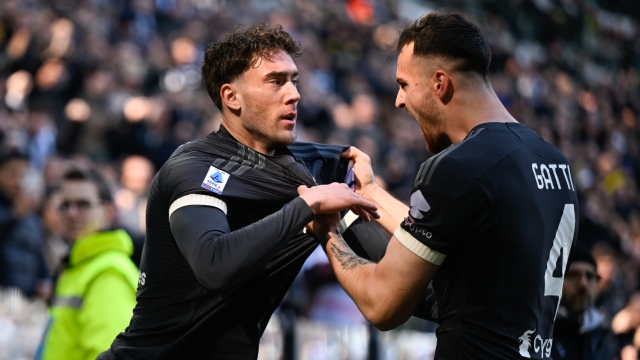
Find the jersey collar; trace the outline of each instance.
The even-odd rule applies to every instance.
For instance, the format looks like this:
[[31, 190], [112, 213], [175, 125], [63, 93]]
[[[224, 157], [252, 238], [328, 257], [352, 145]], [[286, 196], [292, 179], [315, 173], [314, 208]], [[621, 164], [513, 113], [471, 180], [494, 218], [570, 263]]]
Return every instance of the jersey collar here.
[[[294, 156], [294, 154], [285, 146], [283, 147], [275, 150], [274, 155], [272, 156], [267, 155], [263, 154], [262, 155], [266, 157], [288, 156]], [[221, 124], [217, 134], [219, 134], [223, 136], [236, 142], [241, 143], [231, 135], [225, 127]]]
[[465, 138], [466, 139], [470, 137], [474, 134], [485, 128], [494, 129], [503, 129], [507, 130], [509, 126], [519, 126], [523, 125], [521, 123], [513, 122], [485, 122], [487, 123], [482, 123], [477, 125], [469, 132]]

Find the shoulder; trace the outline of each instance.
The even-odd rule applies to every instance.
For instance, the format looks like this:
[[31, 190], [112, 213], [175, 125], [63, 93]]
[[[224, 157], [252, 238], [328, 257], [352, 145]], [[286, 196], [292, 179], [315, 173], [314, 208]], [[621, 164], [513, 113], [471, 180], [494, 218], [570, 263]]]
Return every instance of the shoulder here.
[[131, 286], [131, 280], [129, 274], [124, 274], [122, 269], [112, 268], [108, 268], [96, 276], [96, 277], [90, 286], [90, 288], [99, 287], [103, 289], [106, 287], [114, 288], [112, 287], [122, 288], [126, 288], [135, 291], [136, 288]]
[[480, 127], [475, 129], [461, 142], [431, 157], [421, 165], [414, 184], [414, 188], [421, 188], [428, 187], [448, 192], [464, 192], [479, 177], [485, 173], [503, 159], [523, 146], [523, 141], [506, 127], [493, 126], [491, 127]]
[[160, 187], [169, 193], [170, 196], [174, 201], [173, 197], [184, 193], [193, 192], [204, 191], [203, 185], [208, 177], [213, 175], [216, 160], [220, 160], [223, 155], [218, 153], [215, 147], [211, 146], [212, 139], [202, 138], [185, 144], [178, 148], [170, 158], [166, 162], [157, 174], [157, 182]]
[[108, 278], [113, 280], [112, 278], [117, 277], [117, 280], [127, 285], [135, 290], [137, 286], [138, 276], [138, 269], [128, 255], [120, 251], [108, 251], [96, 256], [92, 261], [91, 280], [89, 280], [90, 284], [89, 286], [93, 286], [98, 281], [103, 281]]
[[162, 171], [169, 172], [173, 170], [187, 170], [191, 164], [191, 166], [203, 163], [209, 163], [216, 158], [215, 154], [210, 146], [206, 144], [212, 141], [206, 138], [195, 140], [184, 144], [177, 148], [171, 156], [165, 163], [161, 170]]

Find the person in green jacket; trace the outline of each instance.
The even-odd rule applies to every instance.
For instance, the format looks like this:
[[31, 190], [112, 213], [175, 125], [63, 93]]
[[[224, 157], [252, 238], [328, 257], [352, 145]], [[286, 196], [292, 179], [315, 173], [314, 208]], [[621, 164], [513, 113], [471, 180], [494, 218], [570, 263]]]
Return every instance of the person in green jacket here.
[[58, 359], [70, 360], [77, 359], [95, 359], [99, 353], [109, 348], [114, 338], [128, 326], [136, 301], [135, 293], [138, 281], [138, 270], [130, 258], [133, 248], [131, 237], [123, 230], [109, 230], [115, 215], [115, 210], [110, 192], [104, 181], [95, 171], [72, 168], [64, 174], [61, 186], [62, 198], [61, 211], [68, 238], [73, 241], [66, 266], [57, 282], [51, 307], [51, 322], [45, 334], [39, 355], [43, 360]]

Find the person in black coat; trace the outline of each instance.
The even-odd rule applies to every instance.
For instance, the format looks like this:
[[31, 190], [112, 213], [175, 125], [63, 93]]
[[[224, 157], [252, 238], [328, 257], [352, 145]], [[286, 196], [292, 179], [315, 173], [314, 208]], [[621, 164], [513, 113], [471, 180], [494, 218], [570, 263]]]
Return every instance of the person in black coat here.
[[597, 267], [595, 262], [589, 251], [581, 247], [577, 247], [574, 252], [573, 258], [566, 271], [561, 300], [555, 323], [551, 357], [555, 360], [569, 359], [582, 360], [611, 359], [613, 356], [611, 343], [612, 339], [611, 332], [604, 323], [604, 317], [594, 305], [598, 282]]

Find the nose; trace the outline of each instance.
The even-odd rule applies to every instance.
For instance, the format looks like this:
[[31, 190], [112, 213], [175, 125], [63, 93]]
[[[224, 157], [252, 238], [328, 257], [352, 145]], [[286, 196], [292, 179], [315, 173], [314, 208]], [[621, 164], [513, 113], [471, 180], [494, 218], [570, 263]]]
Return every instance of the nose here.
[[296, 86], [292, 83], [294, 82], [289, 82], [287, 85], [288, 91], [286, 99], [286, 104], [293, 103], [297, 103], [300, 99], [300, 95], [298, 91]]
[[404, 92], [400, 89], [398, 92], [395, 103], [395, 106], [398, 108], [404, 108], [405, 106]]
[[64, 216], [65, 214], [67, 217], [74, 218], [78, 215], [79, 212], [77, 207], [75, 205], [71, 205], [73, 206], [70, 206], [66, 209], [62, 211]]
[[588, 275], [588, 274], [584, 273], [586, 274], [581, 274], [580, 278], [579, 283], [581, 287], [588, 288], [592, 282]]

